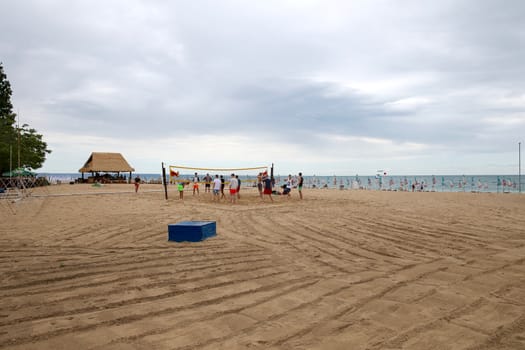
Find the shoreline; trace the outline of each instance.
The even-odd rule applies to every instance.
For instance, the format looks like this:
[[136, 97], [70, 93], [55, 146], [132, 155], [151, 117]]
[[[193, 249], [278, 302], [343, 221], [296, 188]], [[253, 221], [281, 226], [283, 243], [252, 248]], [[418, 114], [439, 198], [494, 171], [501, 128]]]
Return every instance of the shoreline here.
[[[33, 197], [57, 196], [61, 194], [54, 194], [46, 195], [47, 189], [51, 190], [56, 189], [61, 192], [71, 192], [69, 190], [81, 188], [83, 192], [78, 192], [74, 195], [93, 194], [107, 194], [134, 193], [134, 189], [133, 184], [101, 184], [101, 186], [94, 186], [91, 184], [52, 184], [48, 186], [36, 187], [28, 190]], [[418, 190], [380, 189], [367, 189], [363, 188], [355, 189], [346, 187], [342, 189], [334, 187], [313, 187], [303, 186], [303, 191], [324, 191], [359, 192], [386, 192], [409, 193], [442, 193], [487, 194], [522, 194], [517, 191], [500, 191], [498, 192], [462, 190], [461, 191], [433, 190], [426, 189], [422, 191]], [[147, 192], [155, 193], [160, 192], [164, 193], [164, 188], [162, 184], [153, 184], [145, 183], [140, 185], [139, 194]], [[175, 184], [168, 184], [167, 188], [168, 194], [178, 194], [177, 188]], [[256, 187], [242, 187], [242, 192], [252, 192], [256, 195], [258, 195]], [[184, 193], [192, 193], [192, 188], [186, 186]], [[297, 194], [297, 188], [292, 188], [292, 194]], [[202, 186], [200, 195], [206, 195]], [[274, 189], [279, 190], [278, 185]]]

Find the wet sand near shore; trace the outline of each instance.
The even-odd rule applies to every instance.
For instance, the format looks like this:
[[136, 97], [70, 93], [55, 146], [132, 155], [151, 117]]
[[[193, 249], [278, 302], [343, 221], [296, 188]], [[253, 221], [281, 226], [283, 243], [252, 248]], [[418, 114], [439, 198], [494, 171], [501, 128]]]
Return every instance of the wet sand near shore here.
[[[13, 204], [14, 214], [1, 202], [0, 269], [0, 349], [351, 349], [525, 349], [525, 196], [514, 194], [476, 193], [421, 193], [306, 189], [301, 202], [295, 189], [290, 197], [274, 196], [275, 202], [261, 201], [255, 189], [244, 189], [236, 206], [224, 201], [215, 203], [202, 187], [199, 197], [186, 190], [184, 201], [178, 200], [178, 193], [171, 188], [166, 202], [161, 185], [142, 185], [136, 194], [132, 185], [106, 185], [100, 188], [76, 184], [35, 189], [32, 196]], [[167, 224], [188, 220], [216, 220], [218, 235], [200, 243], [167, 242]]]

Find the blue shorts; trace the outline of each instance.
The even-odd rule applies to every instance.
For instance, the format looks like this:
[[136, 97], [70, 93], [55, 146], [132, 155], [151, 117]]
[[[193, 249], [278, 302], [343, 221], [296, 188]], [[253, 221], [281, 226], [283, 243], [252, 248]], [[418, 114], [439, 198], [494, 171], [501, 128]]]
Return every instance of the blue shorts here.
[[214, 195], [218, 195], [220, 192], [220, 190], [216, 189], [213, 190]]

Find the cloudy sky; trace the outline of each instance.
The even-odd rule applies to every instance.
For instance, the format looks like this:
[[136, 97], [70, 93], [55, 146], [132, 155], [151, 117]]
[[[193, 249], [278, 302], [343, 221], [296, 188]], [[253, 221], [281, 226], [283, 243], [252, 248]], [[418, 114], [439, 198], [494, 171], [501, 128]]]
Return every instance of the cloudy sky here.
[[53, 152], [40, 172], [76, 172], [92, 151], [121, 152], [140, 173], [158, 172], [161, 163], [203, 167], [247, 167], [275, 163], [277, 174], [298, 173], [325, 175], [370, 175], [383, 168], [394, 174], [515, 174], [518, 170], [518, 142], [525, 140], [525, 0], [477, 0], [257, 1], [59, 1], [33, 1], [3, 0], [0, 27], [0, 58], [13, 90], [12, 101], [22, 123], [27, 123], [43, 134]]

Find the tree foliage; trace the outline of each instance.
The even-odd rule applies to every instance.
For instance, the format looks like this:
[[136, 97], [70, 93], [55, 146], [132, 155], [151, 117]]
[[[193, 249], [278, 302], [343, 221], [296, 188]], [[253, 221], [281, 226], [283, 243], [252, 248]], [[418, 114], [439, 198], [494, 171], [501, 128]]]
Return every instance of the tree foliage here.
[[0, 174], [10, 169], [10, 160], [12, 154], [12, 164], [15, 169], [18, 165], [18, 149], [20, 146], [20, 166], [26, 168], [38, 169], [43, 165], [47, 154], [52, 153], [47, 147], [47, 143], [43, 141], [43, 136], [34, 129], [25, 124], [19, 128], [15, 125], [16, 121], [16, 115], [13, 111], [13, 107], [11, 101], [12, 90], [6, 75], [4, 72], [2, 63], [0, 63]]

